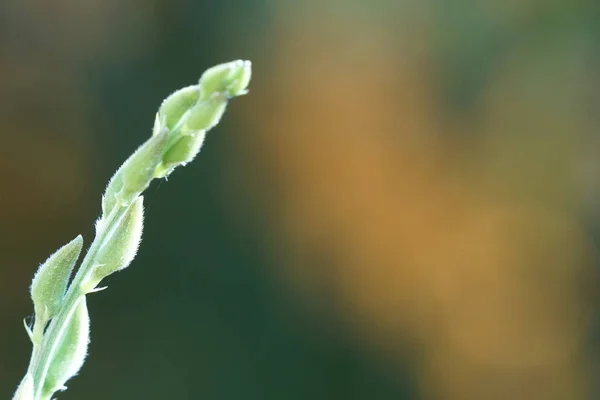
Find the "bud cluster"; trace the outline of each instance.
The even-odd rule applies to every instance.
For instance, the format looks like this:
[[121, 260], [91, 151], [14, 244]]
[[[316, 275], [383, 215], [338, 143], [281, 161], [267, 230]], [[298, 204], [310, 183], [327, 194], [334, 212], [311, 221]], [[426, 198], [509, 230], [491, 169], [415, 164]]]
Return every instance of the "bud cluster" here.
[[229, 99], [245, 94], [251, 77], [251, 62], [239, 60], [212, 67], [201, 76], [198, 84], [186, 87], [176, 91], [163, 101], [156, 116], [152, 136], [121, 166], [108, 185], [103, 201], [103, 217], [107, 216], [116, 204], [123, 206], [131, 204], [139, 194], [143, 192], [154, 178], [167, 177], [177, 166], [186, 164], [194, 159], [201, 149], [207, 131], [217, 125], [226, 109]]
[[218, 124], [226, 109], [229, 99], [246, 94], [251, 75], [251, 62], [239, 60], [216, 66], [206, 71], [200, 79], [198, 84], [178, 90], [164, 100], [158, 112], [153, 134], [165, 129], [169, 130], [169, 136], [162, 159], [156, 170], [155, 177], [164, 177], [171, 173], [175, 167], [186, 164], [193, 160], [200, 150], [207, 131], [211, 129]]
[[178, 90], [165, 99], [157, 112], [152, 135], [120, 167], [110, 180], [102, 199], [102, 215], [96, 226], [96, 236], [72, 282], [70, 276], [83, 248], [83, 240], [80, 235], [59, 249], [40, 266], [32, 281], [30, 293], [34, 304], [35, 318], [33, 330], [25, 324], [33, 344], [33, 352], [29, 368], [12, 400], [49, 400], [56, 391], [66, 389], [65, 383], [78, 372], [85, 360], [89, 341], [89, 318], [85, 296], [97, 290], [96, 286], [107, 276], [128, 266], [135, 257], [142, 236], [143, 220], [143, 193], [153, 179], [167, 176], [178, 166], [191, 162], [201, 149], [206, 132], [218, 124], [231, 98], [245, 94], [251, 77], [251, 63], [239, 60], [212, 67], [204, 73], [197, 84]]

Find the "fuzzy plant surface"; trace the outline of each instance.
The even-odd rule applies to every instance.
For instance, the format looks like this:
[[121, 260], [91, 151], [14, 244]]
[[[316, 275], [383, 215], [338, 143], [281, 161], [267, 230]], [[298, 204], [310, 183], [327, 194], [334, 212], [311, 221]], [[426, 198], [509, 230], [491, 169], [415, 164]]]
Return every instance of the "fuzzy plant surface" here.
[[25, 328], [33, 344], [33, 348], [28, 369], [12, 400], [49, 400], [58, 392], [66, 389], [65, 383], [80, 370], [86, 357], [90, 333], [89, 316], [85, 297], [104, 288], [98, 286], [105, 277], [128, 266], [134, 258], [141, 240], [143, 221], [143, 192], [153, 180], [167, 177], [176, 168], [191, 162], [200, 151], [207, 131], [218, 124], [230, 99], [245, 94], [251, 77], [251, 63], [239, 60], [212, 67], [202, 74], [198, 84], [177, 90], [163, 101], [156, 115], [152, 136], [144, 143], [124, 162], [111, 179], [102, 198], [102, 214], [95, 224], [95, 237], [73, 278], [71, 276], [83, 247], [83, 239], [80, 235], [56, 251], [40, 266], [33, 279], [30, 290], [35, 315], [33, 327], [25, 323]]

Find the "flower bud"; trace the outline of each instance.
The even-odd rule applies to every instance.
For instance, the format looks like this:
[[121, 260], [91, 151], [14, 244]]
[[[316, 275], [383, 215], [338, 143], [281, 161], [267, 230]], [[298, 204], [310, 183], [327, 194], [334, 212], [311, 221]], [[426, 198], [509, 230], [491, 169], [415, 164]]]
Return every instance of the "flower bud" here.
[[206, 131], [200, 130], [180, 137], [178, 141], [176, 142], [165, 152], [161, 166], [163, 168], [169, 169], [179, 165], [184, 165], [192, 161], [199, 152], [206, 136]]
[[129, 158], [123, 171], [123, 187], [120, 194], [122, 200], [128, 204], [147, 188], [153, 178], [155, 168], [161, 162], [165, 147], [168, 135], [168, 130], [164, 130], [153, 136], [144, 144]]
[[141, 238], [143, 226], [143, 198], [141, 195], [131, 204], [119, 221], [116, 221], [113, 230], [108, 235], [107, 239], [102, 245], [98, 251], [96, 258], [97, 263], [94, 267], [89, 281], [82, 284], [84, 291], [92, 290], [103, 278], [115, 272], [126, 268], [135, 257]]
[[53, 317], [58, 311], [64, 298], [70, 275], [82, 249], [83, 243], [83, 237], [80, 235], [73, 240], [59, 249], [53, 254], [40, 266], [33, 279], [30, 291], [34, 306], [36, 320], [36, 324], [41, 324], [37, 330], [42, 331], [46, 322]]
[[66, 390], [65, 383], [78, 372], [84, 363], [89, 342], [90, 324], [89, 316], [85, 296], [82, 296], [78, 302], [75, 310], [71, 318], [59, 343], [47, 373], [43, 388], [43, 394], [42, 398], [50, 398], [52, 394], [59, 390]]
[[164, 120], [167, 128], [172, 131], [179, 123], [179, 122], [186, 112], [197, 102], [200, 95], [199, 85], [192, 85], [176, 91], [165, 99], [161, 105], [158, 112], [160, 118]]
[[[201, 148], [206, 132], [218, 124], [225, 111], [230, 98], [244, 94], [251, 78], [251, 65], [250, 61], [237, 60], [232, 62], [221, 64], [209, 69], [202, 74], [198, 85], [191, 86], [178, 90], [165, 99], [158, 112], [153, 131], [153, 135], [157, 135], [160, 131], [165, 129], [169, 130], [168, 138], [164, 150], [161, 163], [157, 165], [154, 171], [154, 177], [159, 178], [168, 176], [176, 166], [185, 164], [193, 160]], [[119, 192], [125, 189], [126, 183], [119, 176], [115, 176], [109, 185]], [[114, 205], [113, 196], [106, 195], [103, 208], [106, 215]]]
[[215, 66], [207, 70], [202, 76], [200, 80], [200, 100], [206, 100], [215, 93], [225, 93], [229, 98], [245, 94], [248, 85], [251, 77], [251, 61], [238, 60]]
[[34, 400], [34, 383], [32, 375], [29, 373], [27, 373], [21, 382], [14, 395], [12, 400]]
[[103, 203], [102, 205], [104, 217], [108, 215], [117, 203], [121, 205], [128, 205], [147, 188], [154, 177], [155, 170], [162, 160], [162, 156], [164, 152], [168, 135], [168, 131], [164, 129], [157, 134], [149, 139], [130, 156], [115, 174], [109, 183], [103, 197]]
[[225, 111], [227, 104], [227, 97], [221, 93], [215, 93], [209, 98], [196, 104], [190, 111], [186, 124], [186, 128], [192, 131], [209, 130], [218, 124]]
[[237, 68], [232, 75], [232, 79], [227, 89], [227, 93], [230, 98], [243, 95], [248, 92], [247, 88], [251, 79], [252, 72], [251, 67], [251, 61], [241, 61], [242, 65]]

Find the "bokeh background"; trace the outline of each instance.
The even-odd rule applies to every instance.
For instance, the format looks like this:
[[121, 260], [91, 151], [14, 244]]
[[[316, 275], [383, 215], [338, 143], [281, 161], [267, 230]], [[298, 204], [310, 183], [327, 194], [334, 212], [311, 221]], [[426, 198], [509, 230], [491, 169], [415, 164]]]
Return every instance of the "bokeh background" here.
[[93, 336], [87, 363], [61, 399], [551, 399], [599, 399], [598, 287], [600, 227], [600, 3], [592, 0], [411, 0], [220, 0], [84, 0], [1, 0], [0, 9], [0, 398], [9, 398], [25, 370], [31, 348], [21, 322], [32, 313], [27, 287], [40, 261], [81, 232], [89, 245], [104, 186], [117, 167], [150, 133], [156, 108], [171, 91], [194, 82], [210, 65], [239, 58], [253, 60], [254, 74], [250, 95], [234, 101], [221, 125], [210, 134], [199, 158], [147, 192], [145, 237], [132, 267], [108, 279], [109, 290], [89, 297]]

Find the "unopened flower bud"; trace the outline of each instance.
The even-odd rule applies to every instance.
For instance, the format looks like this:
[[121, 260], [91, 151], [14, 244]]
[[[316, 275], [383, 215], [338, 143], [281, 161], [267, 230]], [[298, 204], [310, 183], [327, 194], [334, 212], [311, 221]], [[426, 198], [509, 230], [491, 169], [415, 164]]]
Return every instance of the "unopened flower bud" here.
[[192, 161], [199, 152], [202, 146], [206, 133], [204, 130], [193, 132], [187, 135], [181, 136], [166, 152], [163, 157], [163, 161], [162, 166], [165, 168], [171, 168], [180, 165], [184, 165]]
[[87, 352], [89, 341], [90, 326], [89, 317], [85, 296], [82, 296], [78, 303], [74, 312], [58, 345], [54, 356], [47, 373], [43, 388], [43, 398], [50, 398], [56, 391], [66, 389], [65, 384], [69, 379], [76, 375], [84, 363]]
[[160, 118], [164, 118], [166, 127], [172, 131], [179, 123], [179, 122], [186, 112], [191, 109], [193, 105], [197, 102], [200, 95], [199, 85], [192, 85], [176, 91], [165, 99], [159, 109], [158, 113]]
[[206, 100], [215, 93], [225, 93], [229, 98], [245, 94], [251, 77], [251, 61], [238, 60], [215, 66], [207, 70], [202, 76], [200, 80], [200, 90], [201, 88], [200, 100]]
[[121, 205], [128, 205], [140, 194], [147, 188], [154, 177], [155, 170], [162, 160], [169, 132], [165, 129], [150, 138], [128, 158], [115, 174], [109, 183], [103, 197], [103, 213], [106, 217], [112, 210], [117, 202]]
[[33, 279], [30, 291], [34, 305], [36, 324], [41, 324], [37, 330], [43, 330], [43, 325], [57, 313], [60, 307], [64, 297], [71, 272], [80, 254], [83, 244], [83, 239], [80, 235], [59, 249], [53, 254], [40, 266]]
[[196, 104], [191, 110], [186, 123], [186, 128], [192, 131], [209, 130], [218, 124], [225, 111], [228, 101], [226, 96], [221, 93], [215, 93], [209, 98]]
[[[227, 88], [227, 93], [230, 98], [243, 95], [248, 92], [247, 88], [251, 79], [252, 72], [251, 65], [251, 61], [241, 61], [241, 64], [235, 70], [232, 75], [232, 79]], [[238, 65], [240, 62], [238, 60]]]
[[115, 222], [114, 228], [98, 251], [96, 258], [97, 265], [94, 266], [89, 282], [84, 282], [82, 285], [84, 291], [90, 291], [105, 277], [128, 266], [135, 257], [141, 239], [143, 226], [143, 198], [141, 195], [131, 204], [120, 220]]
[[133, 154], [128, 161], [123, 171], [123, 187], [121, 191], [121, 198], [127, 205], [147, 188], [153, 178], [155, 168], [159, 164], [162, 159], [168, 135], [168, 131], [164, 130], [152, 137]]

